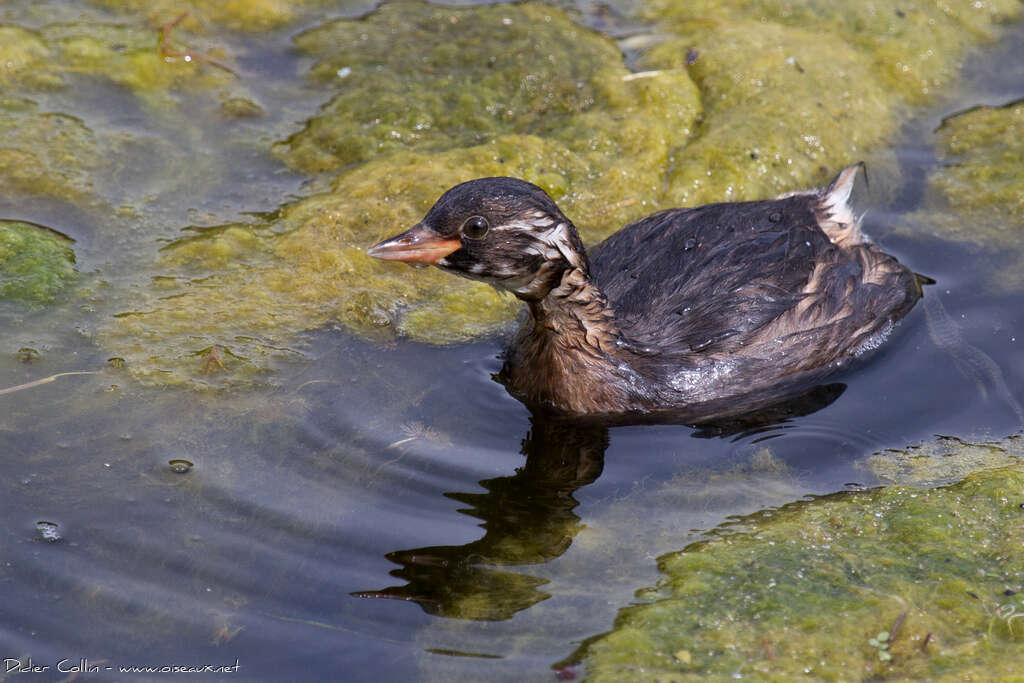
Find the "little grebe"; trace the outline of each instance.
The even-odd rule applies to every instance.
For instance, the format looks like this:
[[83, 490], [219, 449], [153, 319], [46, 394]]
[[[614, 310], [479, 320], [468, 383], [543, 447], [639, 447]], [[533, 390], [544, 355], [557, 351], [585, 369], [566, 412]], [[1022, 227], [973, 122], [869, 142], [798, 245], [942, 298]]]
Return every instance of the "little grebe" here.
[[675, 412], [686, 422], [742, 413], [803, 389], [880, 341], [921, 296], [920, 278], [867, 240], [848, 202], [860, 164], [843, 170], [825, 190], [794, 193], [773, 200], [716, 204], [659, 211], [621, 229], [587, 254], [575, 227], [542, 189], [514, 178], [483, 178], [460, 184], [445, 192], [418, 225], [369, 249], [368, 254], [379, 259], [426, 264], [506, 290], [527, 303], [528, 314], [506, 352], [502, 378], [511, 393], [532, 407], [572, 416], [640, 417]]

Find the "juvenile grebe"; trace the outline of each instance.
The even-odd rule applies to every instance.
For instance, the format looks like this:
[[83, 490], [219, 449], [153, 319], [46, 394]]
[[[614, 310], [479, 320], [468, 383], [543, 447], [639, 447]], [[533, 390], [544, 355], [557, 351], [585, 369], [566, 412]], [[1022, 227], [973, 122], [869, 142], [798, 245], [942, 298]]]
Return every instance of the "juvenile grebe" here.
[[370, 248], [369, 255], [381, 259], [426, 264], [509, 291], [527, 304], [528, 314], [506, 351], [502, 378], [511, 393], [531, 407], [572, 416], [645, 417], [676, 414], [685, 422], [743, 413], [804, 389], [867, 349], [876, 346], [920, 298], [923, 279], [866, 240], [849, 200], [860, 164], [843, 170], [825, 190], [794, 193], [772, 200], [716, 204], [659, 211], [625, 227], [594, 248], [589, 257], [574, 226], [542, 189], [514, 178], [482, 178], [457, 185], [443, 194], [419, 224]]

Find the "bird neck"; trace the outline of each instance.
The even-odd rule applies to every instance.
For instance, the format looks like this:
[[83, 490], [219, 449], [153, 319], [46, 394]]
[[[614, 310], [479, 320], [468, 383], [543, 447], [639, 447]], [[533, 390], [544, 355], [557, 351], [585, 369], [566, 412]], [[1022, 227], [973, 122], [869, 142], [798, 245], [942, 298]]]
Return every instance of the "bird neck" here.
[[530, 312], [534, 322], [534, 334], [550, 338], [562, 351], [577, 350], [595, 356], [606, 354], [613, 355], [618, 348], [621, 336], [616, 317], [604, 294], [582, 268], [570, 268], [563, 273], [560, 282], [543, 298], [528, 302]]
[[604, 294], [582, 268], [570, 268], [563, 273], [558, 284], [545, 297], [527, 301], [531, 319], [521, 327], [509, 350], [501, 376], [511, 393], [530, 405], [553, 407], [563, 414], [589, 415], [612, 411], [624, 412], [641, 408], [632, 388], [630, 370], [621, 363], [623, 352], [622, 337], [616, 317]]

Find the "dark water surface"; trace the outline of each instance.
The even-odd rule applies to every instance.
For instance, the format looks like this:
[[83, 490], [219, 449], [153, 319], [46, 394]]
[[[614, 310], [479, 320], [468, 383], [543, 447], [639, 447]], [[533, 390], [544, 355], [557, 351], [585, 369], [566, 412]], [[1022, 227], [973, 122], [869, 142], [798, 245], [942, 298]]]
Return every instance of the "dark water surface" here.
[[[999, 437], [1021, 429], [1014, 402], [1024, 403], [1024, 296], [992, 292], [986, 275], [1001, 257], [974, 247], [906, 236], [891, 229], [918, 206], [925, 172], [936, 163], [928, 140], [942, 116], [978, 103], [1001, 103], [1024, 95], [1020, 69], [997, 67], [1024, 48], [1024, 29], [969, 61], [962, 89], [909, 123], [897, 154], [908, 183], [894, 202], [872, 209], [864, 228], [911, 267], [939, 281], [926, 295], [938, 299], [963, 336], [958, 354], [985, 353], [1002, 376], [970, 373], [931, 337], [920, 305], [869, 360], [833, 381], [846, 385], [840, 396], [823, 410], [748, 434], [711, 437], [680, 425], [566, 430], [538, 423], [494, 381], [501, 339], [441, 349], [402, 341], [383, 346], [324, 329], [302, 340], [308, 360], [280, 369], [279, 388], [200, 395], [186, 390], [142, 388], [111, 368], [0, 396], [0, 548], [0, 658], [10, 660], [24, 657], [49, 668], [24, 680], [60, 680], [84, 657], [101, 671], [79, 680], [168, 680], [167, 674], [118, 674], [117, 666], [239, 665], [243, 680], [553, 680], [552, 666], [588, 637], [604, 632], [637, 590], [658, 580], [654, 561], [735, 515], [876, 481], [856, 461], [880, 449], [901, 447], [944, 434]], [[78, 308], [55, 313], [3, 312], [5, 350], [26, 343], [45, 351], [38, 364], [3, 361], [0, 386], [11, 386], [61, 372], [104, 369], [107, 356], [89, 342], [90, 310]], [[188, 188], [157, 198], [167, 238], [197, 210], [230, 221], [243, 211], [271, 210], [303, 182], [258, 155], [239, 154], [220, 187], [203, 191], [209, 205], [180, 203]], [[83, 273], [102, 267], [114, 249], [131, 269], [131, 247], [107, 244], [84, 218], [76, 224], [57, 202], [0, 206], [0, 215], [51, 224], [58, 214], [76, 238]], [[247, 56], [272, 76], [296, 69], [284, 32]], [[302, 112], [268, 87], [264, 102], [280, 101], [281, 127], [310, 114], [320, 102], [306, 92]], [[93, 89], [81, 114], [120, 106]], [[185, 474], [170, 470], [175, 458], [194, 463]]]

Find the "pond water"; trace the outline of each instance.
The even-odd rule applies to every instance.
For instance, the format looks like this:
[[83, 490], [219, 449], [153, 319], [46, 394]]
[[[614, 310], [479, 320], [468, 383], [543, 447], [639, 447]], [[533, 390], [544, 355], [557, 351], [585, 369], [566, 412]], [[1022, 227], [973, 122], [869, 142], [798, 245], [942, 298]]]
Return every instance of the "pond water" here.
[[[0, 217], [56, 227], [74, 240], [83, 293], [44, 309], [0, 304], [0, 388], [67, 373], [51, 382], [0, 395], [1, 534], [0, 681], [28, 662], [44, 669], [24, 680], [68, 680], [83, 658], [95, 669], [81, 680], [126, 680], [116, 667], [237, 665], [244, 680], [555, 680], [552, 668], [588, 638], [607, 631], [638, 589], [657, 583], [656, 557], [681, 548], [731, 518], [816, 495], [878, 484], [860, 461], [873, 453], [949, 435], [995, 439], [1020, 431], [1024, 386], [1024, 294], [992, 286], [992, 273], [1005, 266], [1006, 253], [902, 231], [920, 207], [928, 173], [938, 165], [931, 136], [945, 115], [979, 104], [1001, 104], [1024, 95], [1024, 72], [1018, 66], [1024, 31], [1019, 24], [967, 61], [960, 84], [911, 116], [894, 148], [904, 184], [895, 194], [875, 188], [865, 230], [900, 260], [938, 282], [926, 291], [940, 306], [918, 306], [869, 359], [834, 379], [820, 410], [747, 432], [718, 434], [679, 425], [571, 429], [538, 422], [491, 377], [500, 367], [501, 335], [444, 347], [399, 339], [369, 340], [334, 325], [303, 333], [294, 342], [295, 358], [273, 360], [274, 382], [207, 391], [137, 382], [95, 339], [105, 316], [129, 310], [150, 276], [139, 276], [150, 253], [180, 236], [181, 226], [245, 220], [319, 188], [318, 179], [288, 170], [246, 138], [279, 140], [326, 101], [314, 86], [293, 79], [311, 62], [290, 47], [295, 25], [252, 38], [236, 37], [238, 68], [265, 112], [258, 125], [243, 119], [219, 130], [186, 125], [211, 105], [182, 96], [145, 103], [86, 73], [68, 76], [72, 88], [33, 96], [47, 110], [69, 112], [99, 131], [134, 131], [100, 193], [103, 209], [27, 192], [0, 192]], [[32, 27], [73, 17], [104, 20], [101, 8], [15, 2], [0, 19]], [[928, 315], [956, 324], [954, 338], [930, 334]], [[191, 176], [189, 158], [214, 157], [204, 168]], [[305, 18], [309, 26], [344, 13], [333, 10]], [[586, 20], [600, 26], [606, 14], [585, 6]], [[131, 680], [166, 680], [167, 675], [138, 673]]]

